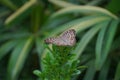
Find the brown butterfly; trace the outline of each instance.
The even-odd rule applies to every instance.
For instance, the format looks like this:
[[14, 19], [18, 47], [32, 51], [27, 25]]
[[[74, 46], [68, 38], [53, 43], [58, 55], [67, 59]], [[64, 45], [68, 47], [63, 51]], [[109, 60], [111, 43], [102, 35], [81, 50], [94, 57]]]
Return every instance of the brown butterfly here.
[[74, 46], [76, 42], [76, 38], [74, 37], [76, 37], [76, 33], [74, 29], [69, 29], [71, 30], [68, 30], [64, 32], [61, 34], [59, 35], [61, 36], [47, 38], [45, 41], [45, 43], [58, 45], [59, 46]]

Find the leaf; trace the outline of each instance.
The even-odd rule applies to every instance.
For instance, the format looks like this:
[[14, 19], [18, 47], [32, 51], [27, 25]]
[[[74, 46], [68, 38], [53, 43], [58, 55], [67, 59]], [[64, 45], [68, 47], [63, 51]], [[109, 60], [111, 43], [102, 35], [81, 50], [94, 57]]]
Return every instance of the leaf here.
[[[53, 54], [52, 56], [51, 50], [50, 52], [48, 48], [45, 48], [43, 52], [42, 51], [41, 60], [41, 70], [44, 71], [45, 69], [44, 61], [46, 59], [44, 58], [51, 57], [51, 59], [54, 59]], [[49, 45], [49, 48], [52, 49], [52, 45]]]
[[101, 22], [102, 21], [109, 20], [109, 17], [101, 16], [88, 16], [86, 17], [74, 20], [61, 26], [60, 26], [57, 28], [53, 30], [48, 34], [50, 35], [46, 37], [52, 36], [57, 34], [67, 29], [70, 29], [71, 28], [76, 30], [76, 32], [79, 32], [87, 28], [91, 27], [91, 26]]
[[117, 26], [119, 22], [120, 21], [113, 20], [110, 25], [106, 34], [104, 41], [103, 49], [102, 50], [102, 54], [100, 68], [101, 68], [105, 61], [108, 55], [111, 48], [112, 43], [114, 38], [117, 27]]
[[44, 47], [43, 43], [40, 38], [36, 38], [36, 47], [39, 58], [39, 61], [41, 67], [41, 56], [44, 49]]
[[21, 41], [16, 47], [13, 51], [9, 61], [8, 67], [8, 71], [7, 78], [9, 80], [17, 80], [17, 76], [18, 77], [21, 70], [24, 64], [30, 50], [32, 46], [33, 37], [29, 37], [28, 39], [22, 40]]
[[101, 4], [102, 0], [93, 0], [95, 1], [90, 1], [85, 5], [89, 5], [96, 6]]
[[93, 15], [97, 14], [101, 14], [105, 15], [110, 16], [110, 17], [115, 19], [118, 20], [118, 17], [111, 13], [105, 9], [99, 7], [89, 6], [74, 6], [70, 7], [67, 7], [61, 10], [60, 10], [52, 15], [50, 18], [51, 19], [53, 19], [59, 16], [72, 13], [76, 13], [89, 14], [95, 14]]
[[92, 28], [87, 32], [86, 33], [78, 43], [75, 49], [72, 53], [75, 53], [76, 55], [75, 60], [77, 60], [81, 55], [87, 45], [90, 41], [101, 28], [105, 25], [107, 21], [104, 21], [98, 24]]
[[0, 41], [4, 41], [10, 39], [15, 39], [22, 38], [30, 36], [30, 33], [21, 31], [20, 32], [14, 33], [8, 33], [0, 34]]
[[118, 48], [119, 48], [120, 44], [119, 46], [120, 42], [120, 36], [118, 36], [114, 41], [111, 47], [113, 47], [110, 49], [114, 50]]
[[95, 62], [96, 70], [99, 70], [99, 65], [101, 62], [100, 63], [101, 59], [102, 49], [103, 44], [106, 31], [108, 25], [110, 21], [106, 22], [103, 26], [103, 27], [100, 31], [98, 35], [98, 36], [95, 49], [96, 58]]
[[58, 26], [62, 24], [70, 21], [73, 20], [74, 16], [68, 15], [66, 16], [54, 19], [52, 21], [48, 19], [44, 24], [42, 28], [42, 30], [45, 30], [43, 31], [48, 30], [52, 28], [53, 29], [57, 27], [58, 29]]
[[43, 22], [44, 13], [42, 12], [44, 12], [43, 9], [42, 5], [39, 3], [33, 6], [35, 7], [32, 8], [31, 21], [31, 26], [34, 32], [36, 32], [40, 29], [39, 28]]
[[115, 76], [114, 80], [120, 80], [120, 61], [117, 66]]
[[0, 9], [1, 14], [0, 12], [0, 18], [7, 16], [10, 12], [10, 10], [7, 10], [3, 8], [4, 9]]
[[41, 73], [42, 74], [39, 70], [34, 70], [33, 73], [39, 77], [41, 77]]
[[43, 48], [44, 45], [41, 39], [40, 38], [36, 38], [36, 46], [37, 52], [41, 55], [42, 52], [44, 47]]
[[36, 0], [30, 0], [30, 1], [26, 3], [14, 13], [5, 20], [5, 25], [9, 25], [10, 26], [17, 23], [27, 16], [30, 12], [32, 8], [32, 7], [36, 2]]
[[107, 60], [105, 64], [104, 64], [102, 69], [100, 71], [99, 75], [98, 80], [107, 80], [107, 77], [108, 75], [111, 62], [110, 60]]
[[76, 30], [77, 33], [83, 31], [83, 30], [88, 28], [92, 26], [93, 25], [100, 23], [103, 21], [109, 21], [110, 18], [103, 16], [99, 18], [98, 17], [93, 19], [94, 20], [90, 19], [89, 20], [85, 22], [85, 20], [83, 23], [79, 23], [79, 24], [71, 27], [71, 28]]
[[90, 60], [90, 65], [89, 66], [83, 79], [84, 80], [94, 80], [94, 76], [96, 71], [95, 71], [93, 59], [91, 62]]
[[60, 0], [50, 0], [48, 1], [58, 6], [63, 7], [67, 7], [76, 6], [76, 5], [71, 3]]
[[19, 42], [16, 40], [9, 40], [11, 41], [7, 41], [7, 42], [2, 44], [0, 47], [0, 61], [13, 47], [14, 49], [15, 45]]
[[17, 8], [17, 6], [10, 0], [0, 0], [0, 3], [4, 5], [5, 6], [6, 6], [11, 9], [15, 11]]

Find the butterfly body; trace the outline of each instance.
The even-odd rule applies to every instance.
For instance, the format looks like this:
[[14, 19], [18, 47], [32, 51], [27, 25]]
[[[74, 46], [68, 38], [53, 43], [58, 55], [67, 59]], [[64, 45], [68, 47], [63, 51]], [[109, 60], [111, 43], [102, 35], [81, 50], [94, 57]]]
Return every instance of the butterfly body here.
[[69, 29], [71, 30], [68, 30], [62, 33], [60, 36], [47, 38], [45, 41], [46, 43], [50, 44], [54, 44], [60, 46], [74, 46], [76, 42], [76, 38], [74, 37], [76, 37], [75, 30], [73, 29]]

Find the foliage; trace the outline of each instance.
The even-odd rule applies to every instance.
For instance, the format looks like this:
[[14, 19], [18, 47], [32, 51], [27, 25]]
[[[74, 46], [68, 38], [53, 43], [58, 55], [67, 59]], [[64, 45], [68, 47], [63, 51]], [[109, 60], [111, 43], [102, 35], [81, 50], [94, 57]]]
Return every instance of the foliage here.
[[[99, 80], [106, 80], [110, 79], [119, 80], [120, 78], [118, 75], [120, 74], [119, 69], [120, 64], [119, 66], [120, 59], [119, 61], [120, 54], [119, 56], [119, 51], [120, 45], [119, 47], [120, 40], [119, 31], [120, 31], [118, 26], [119, 22], [119, 17], [116, 16], [117, 15], [119, 16], [119, 13], [120, 9], [118, 8], [120, 5], [115, 3], [119, 3], [119, 0], [115, 0], [109, 1], [105, 0], [106, 1], [104, 4], [104, 0], [80, 0], [81, 1], [73, 0], [68, 0], [64, 1], [60, 0], [48, 0], [50, 1], [44, 0], [0, 0], [0, 34], [0, 58], [1, 62], [8, 62], [8, 65], [4, 67], [6, 72], [3, 74], [6, 76], [1, 78], [5, 80], [5, 77], [10, 80], [18, 80], [18, 78], [22, 79], [23, 77], [22, 73], [27, 74], [28, 74], [27, 76], [31, 78], [33, 77], [27, 73], [26, 71], [22, 71], [26, 67], [26, 62], [31, 63], [27, 58], [30, 56], [31, 57], [33, 61], [33, 65], [35, 65], [36, 61], [41, 65], [36, 68], [42, 67], [40, 68], [43, 69], [44, 67], [41, 63], [41, 62], [45, 56], [49, 58], [50, 57], [44, 46], [44, 42], [43, 41], [46, 37], [50, 37], [58, 34], [68, 29], [75, 29], [77, 33], [77, 37], [78, 39], [77, 44], [75, 48], [75, 49], [71, 52], [76, 54], [73, 60], [73, 61], [76, 60], [80, 59], [80, 64], [84, 65], [89, 67], [80, 75], [80, 80], [94, 80], [92, 79]], [[32, 55], [36, 55], [40, 58], [38, 59]], [[1, 71], [1, 66], [3, 64], [0, 64]], [[98, 77], [94, 76], [98, 75]], [[55, 4], [56, 6], [52, 5]], [[109, 12], [112, 11], [113, 13]], [[98, 6], [93, 6], [96, 5]], [[101, 7], [96, 7], [99, 6]], [[100, 8], [103, 7], [105, 8]], [[55, 11], [58, 10], [57, 12]], [[48, 54], [43, 54], [46, 53]], [[33, 69], [34, 70], [37, 68]]]
[[[43, 70], [41, 72], [37, 70], [34, 71], [35, 74], [39, 76], [41, 80], [69, 80], [75, 76], [81, 73], [80, 72], [80, 71], [78, 66], [77, 66], [79, 62], [79, 60], [75, 61], [73, 61], [74, 57], [75, 54], [72, 54], [71, 52], [73, 47], [65, 46], [67, 47], [63, 46], [57, 46], [53, 45], [52, 50], [48, 50], [51, 52], [46, 53], [46, 55], [43, 59], [42, 64], [43, 66]], [[50, 49], [49, 47], [48, 49]]]

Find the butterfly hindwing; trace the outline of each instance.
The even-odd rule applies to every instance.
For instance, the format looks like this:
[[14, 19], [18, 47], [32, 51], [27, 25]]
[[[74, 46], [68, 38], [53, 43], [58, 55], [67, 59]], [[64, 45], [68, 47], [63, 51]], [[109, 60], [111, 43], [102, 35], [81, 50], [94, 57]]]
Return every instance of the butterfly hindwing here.
[[45, 40], [46, 43], [50, 44], [54, 44], [60, 46], [71, 46], [75, 45], [76, 41], [75, 36], [76, 36], [75, 31], [74, 29], [69, 29], [71, 30], [68, 30], [62, 33], [60, 36], [56, 37], [51, 37]]
[[52, 44], [59, 45], [59, 46], [64, 44], [64, 41], [58, 37], [51, 37], [45, 40], [45, 42], [49, 44]]
[[76, 43], [75, 34], [76, 36], [75, 31], [76, 30], [72, 29], [67, 31], [66, 31], [60, 35], [61, 39], [67, 43], [69, 45], [74, 45]]

